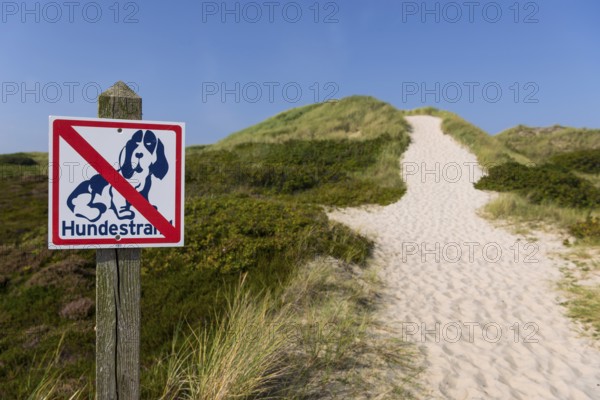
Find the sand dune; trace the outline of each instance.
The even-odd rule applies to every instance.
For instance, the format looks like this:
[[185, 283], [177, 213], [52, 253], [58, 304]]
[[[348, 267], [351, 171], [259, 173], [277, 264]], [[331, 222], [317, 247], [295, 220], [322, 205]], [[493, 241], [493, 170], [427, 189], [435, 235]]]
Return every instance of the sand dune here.
[[408, 188], [407, 194], [397, 203], [384, 207], [338, 210], [331, 213], [330, 217], [374, 238], [376, 242], [375, 261], [383, 266], [381, 274], [386, 283], [385, 305], [379, 316], [384, 324], [394, 329], [406, 340], [416, 342], [425, 359], [424, 385], [430, 392], [424, 397], [439, 399], [600, 399], [600, 353], [579, 335], [559, 304], [555, 285], [560, 276], [560, 260], [551, 256], [558, 243], [549, 236], [532, 242], [496, 227], [477, 215], [477, 210], [491, 199], [492, 194], [475, 190], [472, 184], [482, 173], [474, 156], [441, 131], [441, 119], [425, 116], [407, 118], [413, 127], [412, 142], [402, 160], [403, 172]]

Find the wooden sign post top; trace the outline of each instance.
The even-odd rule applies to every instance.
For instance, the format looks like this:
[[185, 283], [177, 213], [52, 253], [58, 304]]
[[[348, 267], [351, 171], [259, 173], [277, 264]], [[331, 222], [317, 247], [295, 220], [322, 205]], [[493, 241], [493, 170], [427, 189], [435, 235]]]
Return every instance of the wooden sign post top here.
[[123, 81], [119, 81], [110, 88], [101, 94], [98, 99], [98, 118], [124, 119], [142, 120], [142, 98], [138, 95], [128, 86]]

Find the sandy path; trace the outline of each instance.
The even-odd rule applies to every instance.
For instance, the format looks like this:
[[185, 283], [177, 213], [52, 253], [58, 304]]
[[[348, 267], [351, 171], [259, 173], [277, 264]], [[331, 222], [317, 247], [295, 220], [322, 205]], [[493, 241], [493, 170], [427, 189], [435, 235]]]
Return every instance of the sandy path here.
[[[491, 194], [475, 190], [472, 184], [481, 174], [475, 157], [442, 132], [439, 118], [420, 116], [408, 118], [413, 127], [412, 142], [401, 161], [408, 188], [407, 194], [397, 203], [384, 207], [339, 210], [330, 214], [330, 218], [344, 223], [376, 240], [375, 260], [383, 265], [382, 275], [387, 284], [386, 305], [380, 316], [386, 325], [394, 329], [407, 340], [416, 342], [425, 356], [425, 385], [430, 391], [426, 398], [463, 399], [600, 399], [600, 353], [579, 337], [558, 301], [555, 283], [560, 277], [557, 261], [550, 257], [554, 244], [545, 239], [528, 246], [526, 240], [494, 226], [476, 214], [476, 210], [490, 200]], [[436, 162], [440, 165], [439, 174], [422, 174], [424, 170], [435, 171]]]

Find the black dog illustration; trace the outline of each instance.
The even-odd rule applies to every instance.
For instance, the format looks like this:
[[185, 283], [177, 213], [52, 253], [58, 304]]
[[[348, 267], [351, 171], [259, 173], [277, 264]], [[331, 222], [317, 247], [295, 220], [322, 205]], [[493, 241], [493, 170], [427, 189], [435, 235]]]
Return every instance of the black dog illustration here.
[[[163, 144], [152, 131], [146, 131], [138, 130], [121, 150], [119, 157], [119, 173], [147, 200], [152, 184], [152, 176], [162, 180], [168, 172], [168, 162], [165, 157]], [[97, 221], [110, 207], [119, 219], [134, 219], [135, 213], [130, 209], [131, 205], [119, 192], [113, 189], [101, 175], [97, 174], [78, 185], [68, 198], [67, 203], [70, 210], [77, 216], [93, 222]]]

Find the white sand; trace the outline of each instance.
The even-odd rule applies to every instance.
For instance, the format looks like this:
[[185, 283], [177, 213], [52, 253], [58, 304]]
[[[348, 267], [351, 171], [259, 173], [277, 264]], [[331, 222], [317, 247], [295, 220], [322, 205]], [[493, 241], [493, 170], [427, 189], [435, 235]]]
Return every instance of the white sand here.
[[[425, 398], [465, 399], [600, 399], [600, 353], [576, 332], [575, 324], [565, 316], [565, 309], [559, 305], [556, 283], [560, 278], [560, 261], [550, 258], [555, 244], [542, 237], [535, 247], [526, 247], [527, 240], [493, 226], [475, 212], [491, 199], [492, 194], [475, 190], [472, 184], [482, 174], [474, 156], [441, 131], [441, 119], [426, 116], [408, 117], [413, 127], [412, 142], [402, 160], [408, 191], [399, 202], [388, 206], [333, 211], [329, 216], [376, 240], [375, 261], [383, 265], [382, 276], [386, 283], [385, 305], [380, 316], [385, 324], [407, 340], [417, 343], [425, 358], [424, 384], [429, 391]], [[430, 172], [439, 163], [440, 175], [424, 175], [422, 162]], [[454, 183], [457, 171], [453, 162], [461, 166], [462, 178]], [[501, 249], [501, 260], [494, 262], [497, 248]], [[525, 256], [532, 253], [531, 262], [525, 261]], [[434, 251], [425, 255], [424, 248]], [[441, 261], [435, 261], [436, 251]], [[436, 322], [440, 323], [436, 333]]]

